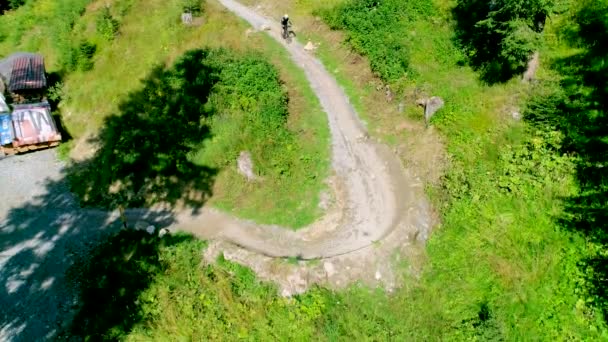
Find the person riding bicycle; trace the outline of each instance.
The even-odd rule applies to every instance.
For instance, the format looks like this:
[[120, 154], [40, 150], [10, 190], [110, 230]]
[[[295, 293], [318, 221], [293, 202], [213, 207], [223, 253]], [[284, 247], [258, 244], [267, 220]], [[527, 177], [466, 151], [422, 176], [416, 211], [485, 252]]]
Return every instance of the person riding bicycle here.
[[282, 17], [281, 22], [282, 28], [284, 32], [288, 32], [287, 31], [291, 25], [291, 23], [288, 14], [286, 14]]

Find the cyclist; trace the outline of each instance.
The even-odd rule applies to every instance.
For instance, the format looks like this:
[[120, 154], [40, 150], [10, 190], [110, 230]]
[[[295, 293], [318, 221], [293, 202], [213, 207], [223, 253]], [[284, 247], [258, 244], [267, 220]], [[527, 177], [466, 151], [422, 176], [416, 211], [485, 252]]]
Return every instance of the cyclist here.
[[281, 21], [281, 25], [282, 25], [283, 32], [288, 32], [288, 28], [292, 25], [291, 24], [288, 14], [286, 14], [282, 17]]

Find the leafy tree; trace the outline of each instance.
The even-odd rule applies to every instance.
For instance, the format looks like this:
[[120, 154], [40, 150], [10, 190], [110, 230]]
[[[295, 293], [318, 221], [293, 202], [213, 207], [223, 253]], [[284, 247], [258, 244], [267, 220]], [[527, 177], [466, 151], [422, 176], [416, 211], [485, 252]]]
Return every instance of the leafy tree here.
[[457, 36], [463, 46], [467, 50], [472, 66], [482, 71], [484, 79], [489, 82], [499, 82], [508, 80], [514, 75], [524, 70], [531, 55], [542, 41], [542, 33], [547, 15], [550, 13], [553, 4], [551, 0], [459, 0], [454, 12], [457, 23]]

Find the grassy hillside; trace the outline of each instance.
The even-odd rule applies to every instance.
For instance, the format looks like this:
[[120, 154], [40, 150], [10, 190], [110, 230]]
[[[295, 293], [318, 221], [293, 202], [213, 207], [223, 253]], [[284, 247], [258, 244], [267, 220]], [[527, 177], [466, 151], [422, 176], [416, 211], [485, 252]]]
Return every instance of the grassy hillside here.
[[[78, 157], [87, 150], [78, 139], [105, 130], [107, 139], [116, 139], [117, 135], [129, 141], [115, 145], [105, 144], [106, 151], [118, 148], [109, 155], [101, 150], [90, 162], [97, 166], [75, 178], [75, 189], [85, 203], [93, 205], [140, 205], [163, 201], [176, 203], [184, 184], [194, 185], [197, 178], [207, 178], [207, 172], [199, 174], [182, 171], [153, 162], [148, 164], [142, 149], [156, 155], [177, 153], [170, 145], [182, 145], [184, 137], [193, 145], [167, 160], [179, 160], [186, 165], [192, 163], [216, 172], [211, 185], [194, 189], [178, 202], [198, 206], [204, 201], [242, 217], [265, 223], [279, 224], [298, 228], [310, 223], [322, 213], [316, 206], [329, 166], [329, 134], [325, 116], [302, 71], [289, 61], [286, 53], [277, 43], [262, 35], [245, 36], [247, 26], [225, 12], [214, 1], [204, 7], [195, 27], [181, 26], [180, 16], [184, 3], [180, 1], [48, 1], [29, 1], [21, 7], [0, 17], [1, 22], [19, 27], [12, 31], [3, 26], [5, 37], [0, 44], [0, 53], [4, 55], [20, 50], [39, 51], [46, 57], [47, 67], [60, 80], [51, 92], [53, 99], [60, 100], [59, 109], [65, 125], [77, 142], [73, 155]], [[179, 124], [163, 134], [162, 108], [147, 114], [159, 124], [142, 136], [128, 119], [126, 106], [148, 108], [142, 101], [159, 104], [170, 99], [161, 95], [133, 99], [153, 79], [155, 70], [171, 65], [187, 51], [203, 47], [222, 47], [235, 51], [239, 66], [224, 69], [208, 103], [217, 113], [200, 124], [208, 128], [209, 134], [192, 137], [168, 134], [179, 130]], [[236, 171], [236, 160], [241, 150], [251, 151], [258, 182], [248, 183]], [[180, 177], [181, 186], [173, 185], [173, 194], [160, 194], [159, 184], [174, 184], [170, 177]], [[127, 193], [117, 196], [109, 189], [121, 182]], [[108, 131], [109, 118], [119, 118], [115, 122], [116, 135]], [[142, 164], [126, 161], [137, 155]], [[233, 82], [240, 84], [235, 90], [227, 86]], [[258, 74], [272, 79], [259, 79]], [[268, 87], [265, 93], [257, 91]], [[153, 143], [142, 145], [145, 140]]]

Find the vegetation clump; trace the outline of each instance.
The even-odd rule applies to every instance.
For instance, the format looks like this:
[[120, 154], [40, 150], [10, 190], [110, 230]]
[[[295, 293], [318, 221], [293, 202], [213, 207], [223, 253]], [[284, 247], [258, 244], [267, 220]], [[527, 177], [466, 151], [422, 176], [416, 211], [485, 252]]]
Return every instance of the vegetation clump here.
[[456, 34], [468, 55], [471, 65], [480, 70], [484, 79], [489, 82], [501, 82], [510, 79], [513, 75], [523, 73], [534, 51], [539, 49], [543, 41], [543, 31], [547, 17], [551, 13], [553, 6], [553, 0], [495, 0], [491, 1], [479, 0], [459, 0], [453, 12], [456, 20]]
[[354, 51], [369, 57], [372, 70], [385, 81], [390, 82], [395, 81], [405, 76], [409, 72], [408, 43], [407, 38], [409, 34], [406, 23], [420, 16], [430, 15], [433, 9], [432, 2], [427, 0], [419, 1], [411, 1], [389, 0], [382, 1], [368, 0], [353, 0], [344, 3], [330, 10], [321, 11], [321, 15], [332, 29], [346, 30], [346, 41]]

